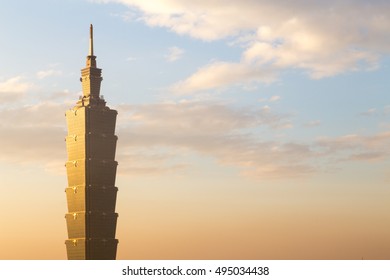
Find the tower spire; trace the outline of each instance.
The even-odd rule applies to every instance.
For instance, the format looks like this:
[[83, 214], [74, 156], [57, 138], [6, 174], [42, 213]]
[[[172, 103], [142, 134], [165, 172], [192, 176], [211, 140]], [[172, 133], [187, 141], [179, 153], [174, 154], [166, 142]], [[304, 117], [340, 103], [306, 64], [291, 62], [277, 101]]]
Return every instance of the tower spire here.
[[89, 51], [86, 62], [86, 66], [89, 67], [96, 68], [96, 56], [94, 55], [93, 42], [93, 26], [94, 25], [90, 24], [90, 28], [89, 45]]
[[89, 45], [89, 54], [87, 55], [91, 56], [94, 56], [93, 45], [93, 26], [94, 25], [90, 24], [90, 30]]

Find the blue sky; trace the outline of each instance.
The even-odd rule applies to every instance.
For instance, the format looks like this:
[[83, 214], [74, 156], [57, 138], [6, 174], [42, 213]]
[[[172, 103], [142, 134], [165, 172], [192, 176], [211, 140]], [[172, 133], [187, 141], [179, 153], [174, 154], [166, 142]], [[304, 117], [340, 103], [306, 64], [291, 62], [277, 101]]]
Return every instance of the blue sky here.
[[[131, 213], [143, 210], [151, 194], [163, 206], [168, 202], [179, 207], [163, 213], [181, 209], [184, 197], [194, 197], [186, 206], [189, 214], [199, 210], [195, 198], [203, 199], [209, 214], [222, 218], [221, 209], [225, 209], [237, 199], [232, 222], [237, 223], [249, 212], [255, 219], [264, 211], [273, 211], [280, 206], [273, 225], [285, 225], [290, 207], [304, 212], [322, 213], [337, 196], [341, 199], [331, 211], [335, 216], [346, 217], [351, 213], [343, 211], [343, 203], [355, 211], [351, 231], [357, 230], [362, 202], [367, 197], [365, 209], [369, 208], [368, 221], [374, 215], [386, 219], [390, 209], [386, 204], [389, 198], [390, 90], [390, 31], [389, 4], [385, 1], [295, 1], [286, 3], [282, 1], [153, 1], [119, 0], [85, 1], [79, 0], [43, 1], [4, 1], [0, 5], [0, 125], [1, 131], [0, 174], [15, 190], [26, 191], [26, 180], [33, 186], [47, 186], [41, 191], [55, 195], [58, 216], [66, 212], [65, 196], [52, 190], [52, 186], [66, 186], [66, 175], [63, 166], [66, 156], [63, 140], [66, 134], [64, 111], [74, 105], [81, 92], [80, 69], [84, 67], [88, 48], [88, 24], [94, 24], [94, 40], [98, 66], [103, 69], [102, 92], [109, 106], [118, 110], [118, 184], [119, 190], [118, 211], [123, 220], [137, 225]], [[314, 253], [308, 249], [300, 255], [289, 252], [273, 255], [271, 248], [262, 255], [254, 252], [219, 255], [210, 253], [212, 257], [287, 258], [323, 257], [360, 258], [360, 254]], [[132, 255], [125, 250], [118, 252], [121, 258], [149, 257], [170, 258], [156, 246], [143, 255], [141, 249]], [[384, 241], [389, 248], [389, 241], [380, 238], [390, 232], [390, 226], [387, 222], [379, 227], [376, 235], [361, 234]], [[373, 258], [389, 258], [388, 253], [369, 246], [362, 251]], [[149, 237], [140, 244], [156, 241], [145, 224], [136, 234]], [[187, 255], [178, 248], [173, 256], [190, 258], [203, 256], [186, 248]], [[119, 224], [118, 233], [121, 240], [131, 232], [131, 227]], [[30, 193], [42, 205], [47, 205], [50, 197], [37, 193]], [[192, 216], [193, 221], [212, 231], [211, 225], [200, 222], [205, 216]], [[152, 221], [162, 209], [146, 210]], [[130, 238], [123, 248], [137, 248], [135, 240]], [[58, 220], [58, 232], [65, 234], [65, 221]], [[308, 226], [310, 218], [302, 215], [301, 228]], [[255, 201], [252, 197], [268, 198], [273, 202]], [[62, 258], [61, 244], [53, 257]], [[139, 208], [128, 209], [127, 201], [132, 201]], [[323, 228], [342, 224], [341, 220], [333, 225], [324, 223]], [[324, 240], [319, 226], [317, 240]], [[172, 234], [180, 221], [172, 222]], [[300, 245], [301, 239], [285, 239]], [[16, 226], [8, 231], [8, 236], [20, 227]], [[348, 248], [357, 248], [352, 242]], [[317, 202], [317, 209], [310, 201]]]

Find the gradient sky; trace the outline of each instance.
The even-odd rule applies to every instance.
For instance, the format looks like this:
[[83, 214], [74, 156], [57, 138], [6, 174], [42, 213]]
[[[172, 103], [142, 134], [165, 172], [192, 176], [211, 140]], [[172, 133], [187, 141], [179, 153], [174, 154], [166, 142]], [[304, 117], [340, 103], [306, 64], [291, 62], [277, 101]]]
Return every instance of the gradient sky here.
[[124, 0], [83, 1], [79, 0], [0, 1], [0, 196], [1, 242], [0, 259], [66, 259], [65, 241], [67, 237], [64, 215], [67, 211], [64, 190], [66, 186], [65, 110], [73, 106], [81, 93], [80, 69], [84, 67], [88, 48], [89, 23], [94, 24], [95, 53], [104, 78], [101, 91], [110, 107], [118, 110], [117, 134], [119, 138], [117, 151], [118, 169], [118, 259], [390, 259], [390, 4], [386, 1], [272, 1], [162, 0], [158, 1]]

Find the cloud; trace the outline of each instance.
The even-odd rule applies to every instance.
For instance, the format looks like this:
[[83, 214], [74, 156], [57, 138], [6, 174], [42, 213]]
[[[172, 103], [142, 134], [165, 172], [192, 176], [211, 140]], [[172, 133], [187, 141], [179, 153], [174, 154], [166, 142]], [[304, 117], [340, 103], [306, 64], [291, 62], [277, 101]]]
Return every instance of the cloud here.
[[159, 175], [169, 173], [176, 173], [176, 174], [190, 166], [190, 164], [184, 162], [177, 150], [164, 148], [165, 149], [149, 147], [147, 148], [138, 147], [130, 153], [128, 153], [126, 148], [119, 146], [116, 159], [121, 163], [118, 168], [118, 173], [124, 175], [130, 176]]
[[363, 152], [361, 153], [357, 153], [353, 154], [348, 158], [349, 160], [358, 161], [374, 161], [378, 160], [383, 159], [384, 155], [382, 152]]
[[[337, 137], [323, 137], [314, 141], [303, 142], [282, 140], [272, 135], [282, 128], [290, 126], [290, 116], [277, 113], [267, 106], [261, 107], [250, 106], [246, 107], [236, 107], [225, 103], [192, 101], [133, 105], [118, 105], [117, 134], [119, 138], [117, 156], [120, 165], [118, 172], [134, 176], [167, 173], [177, 174], [193, 165], [193, 156], [200, 156], [214, 159], [219, 165], [236, 167], [243, 176], [259, 179], [283, 179], [309, 175], [348, 161], [369, 162], [390, 159], [390, 131], [366, 136], [354, 134]], [[66, 160], [66, 151], [64, 139], [66, 132], [64, 113], [68, 104], [44, 101], [39, 103], [8, 108], [0, 108], [0, 128], [2, 132], [0, 139], [0, 160], [20, 164], [38, 164], [53, 172], [64, 172], [63, 164]]]
[[371, 108], [367, 110], [368, 111], [362, 112], [359, 114], [362, 116], [371, 116], [375, 114], [377, 110], [375, 109], [377, 108]]
[[23, 93], [30, 89], [32, 85], [28, 83], [20, 81], [22, 80], [22, 77], [21, 76], [17, 76], [15, 77], [9, 78], [9, 79], [3, 82], [0, 82], [0, 93]]
[[276, 167], [281, 163], [285, 164], [297, 154], [309, 152], [307, 148], [300, 145], [288, 144], [277, 145], [265, 140], [259, 141], [255, 135], [249, 132], [253, 129], [277, 129], [289, 123], [288, 116], [273, 113], [269, 108], [236, 108], [220, 103], [213, 103], [186, 101], [187, 102], [166, 103], [128, 106], [123, 105], [119, 108], [120, 112], [118, 123], [118, 134], [122, 145], [117, 152], [122, 155], [131, 150], [134, 157], [134, 151], [140, 151], [142, 155], [147, 151], [155, 150], [158, 161], [153, 162], [154, 153], [147, 154], [148, 162], [132, 160], [133, 164], [140, 170], [155, 172], [158, 171], [177, 170], [191, 166], [191, 162], [187, 154], [198, 154], [216, 159], [220, 164], [234, 166], [245, 169], [255, 169], [263, 164], [273, 162]]
[[[390, 52], [390, 40], [387, 35], [390, 31], [390, 15], [386, 13], [390, 8], [390, 3], [383, 1], [370, 2], [362, 1], [313, 1], [309, 3], [303, 0], [293, 1], [267, 1], [263, 0], [225, 1], [223, 5], [218, 1], [163, 0], [157, 1], [127, 0], [106, 0], [96, 2], [115, 2], [124, 4], [137, 14], [136, 18], [143, 21], [150, 26], [164, 27], [180, 35], [187, 35], [200, 40], [209, 41], [226, 39], [231, 43], [240, 45], [243, 49], [240, 61], [234, 62], [222, 62], [206, 66], [182, 82], [184, 89], [207, 89], [251, 82], [264, 82], [264, 73], [270, 69], [279, 73], [285, 68], [300, 69], [315, 79], [327, 77], [350, 71], [369, 70], [378, 68], [380, 56]], [[240, 75], [231, 83], [223, 77], [227, 68]], [[218, 70], [212, 79], [209, 70], [214, 69]], [[196, 80], [203, 84], [193, 86]]]
[[[387, 148], [390, 143], [390, 132], [385, 132], [370, 136], [348, 135], [340, 137], [324, 138], [304, 143], [279, 140], [275, 137], [269, 137], [276, 128], [289, 125], [288, 116], [276, 114], [268, 107], [256, 109], [252, 108], [239, 108], [231, 107], [227, 104], [186, 101], [188, 102], [165, 103], [142, 105], [123, 105], [119, 108], [118, 133], [121, 144], [118, 149], [118, 155], [122, 160], [128, 160], [132, 162], [130, 166], [122, 162], [124, 169], [132, 175], [137, 175], [137, 170], [143, 173], [176, 172], [191, 166], [191, 159], [188, 155], [195, 154], [213, 158], [221, 165], [232, 166], [238, 168], [243, 176], [259, 179], [280, 179], [304, 176], [329, 169], [340, 163], [351, 161], [369, 162], [375, 160], [382, 160], [390, 157]], [[267, 134], [257, 133], [268, 129]], [[268, 138], [261, 137], [268, 134]], [[124, 157], [131, 151], [130, 155]]]
[[178, 95], [187, 95], [196, 92], [219, 88], [224, 88], [235, 85], [242, 85], [255, 82], [263, 82], [268, 83], [273, 82], [276, 78], [274, 72], [270, 69], [262, 69], [254, 67], [253, 66], [244, 64], [227, 62], [214, 62], [201, 68], [196, 72], [185, 80], [178, 82], [171, 87], [171, 90]]
[[334, 138], [321, 138], [316, 141], [316, 145], [319, 150], [321, 150], [320, 155], [331, 158], [334, 162], [355, 161], [362, 161], [383, 160], [390, 157], [390, 153], [388, 149], [390, 142], [390, 131], [386, 131], [370, 136], [364, 136], [352, 134]]
[[121, 123], [131, 122], [136, 128], [138, 124], [142, 124], [142, 128], [148, 131], [156, 132], [157, 131], [175, 133], [185, 134], [189, 136], [198, 134], [236, 131], [245, 128], [264, 126], [275, 128], [289, 121], [287, 115], [278, 114], [271, 111], [269, 107], [265, 106], [261, 108], [251, 107], [236, 108], [227, 106], [223, 103], [214, 102], [188, 101], [175, 102], [137, 105], [123, 105], [118, 108], [122, 113], [119, 117]]
[[138, 59], [136, 57], [130, 56], [131, 57], [128, 57], [127, 56], [126, 61], [133, 62], [131, 61], [135, 61]]
[[272, 96], [269, 98], [263, 98], [265, 97], [258, 99], [258, 102], [275, 102], [281, 99], [281, 97], [279, 96]]
[[23, 128], [28, 127], [47, 127], [63, 125], [65, 124], [64, 114], [67, 108], [67, 104], [58, 103], [52, 102], [47, 102], [45, 101], [40, 103], [28, 105], [21, 105], [17, 107], [9, 108], [1, 108], [0, 113], [1, 124], [4, 128], [6, 126]]
[[273, 96], [270, 98], [270, 102], [274, 102], [279, 100], [282, 98], [279, 96]]
[[[110, 16], [117, 17], [118, 17], [127, 22], [129, 22], [137, 18], [136, 17], [136, 16], [134, 12], [130, 11], [127, 11], [123, 13], [110, 13]], [[96, 1], [94, 2], [98, 2], [100, 1]], [[104, 2], [103, 0], [102, 2]]]
[[24, 95], [24, 94], [28, 89], [32, 88], [32, 84], [30, 83], [25, 82], [21, 81], [23, 80], [21, 76], [18, 76], [10, 78], [4, 82], [0, 82], [0, 103], [3, 104], [7, 103], [14, 102], [21, 99]]
[[64, 174], [64, 163], [67, 157], [64, 139], [66, 135], [66, 121], [64, 115], [65, 111], [76, 102], [63, 101], [68, 99], [69, 92], [65, 90], [61, 92], [55, 92], [38, 101], [34, 101], [30, 100], [31, 103], [26, 104], [24, 99], [12, 106], [6, 106], [0, 107], [0, 129], [1, 133], [0, 142], [0, 160], [22, 165], [27, 164], [41, 165], [47, 170], [51, 172]]
[[66, 108], [63, 104], [45, 102], [32, 105], [22, 105], [12, 108], [4, 108], [0, 109], [0, 129], [2, 132], [2, 137], [0, 137], [0, 160], [20, 164], [38, 164], [44, 166], [53, 171], [58, 170], [64, 171], [63, 164], [66, 158], [65, 144], [63, 140], [66, 134], [64, 112]]
[[305, 127], [317, 127], [321, 125], [321, 121], [319, 120], [312, 120], [314, 121], [310, 121], [304, 124]]
[[179, 48], [175, 46], [174, 47], [170, 47], [168, 50], [168, 54], [165, 57], [167, 61], [172, 62], [173, 62], [180, 59], [183, 55], [185, 51], [184, 50]]
[[67, 89], [63, 89], [65, 90], [51, 92], [48, 94], [43, 95], [43, 94], [40, 95], [40, 99], [49, 103], [47, 104], [51, 104], [60, 103], [67, 106], [69, 108], [73, 106], [77, 97], [81, 95], [81, 92], [77, 93], [73, 92], [71, 92]]
[[21, 127], [1, 126], [2, 136], [0, 139], [0, 159], [4, 161], [22, 164], [36, 163], [50, 166], [53, 162], [57, 163], [59, 159], [63, 159], [63, 164], [66, 159], [65, 143], [63, 141], [65, 134], [64, 128], [53, 126], [25, 126]]
[[36, 73], [36, 75], [39, 79], [43, 79], [51, 76], [58, 76], [62, 74], [62, 72], [58, 70], [50, 69], [49, 70], [45, 70], [39, 71]]
[[390, 105], [386, 105], [384, 108], [384, 113], [385, 115], [389, 115], [390, 113]]

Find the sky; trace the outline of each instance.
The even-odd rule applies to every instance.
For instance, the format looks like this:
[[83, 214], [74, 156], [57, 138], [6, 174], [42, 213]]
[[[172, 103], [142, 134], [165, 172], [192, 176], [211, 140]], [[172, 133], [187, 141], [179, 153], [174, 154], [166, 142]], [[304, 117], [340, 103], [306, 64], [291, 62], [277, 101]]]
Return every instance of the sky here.
[[0, 197], [1, 241], [0, 259], [66, 259], [65, 241], [67, 234], [64, 216], [67, 211], [65, 192], [67, 181], [64, 164], [67, 159], [64, 139], [67, 134], [64, 113], [75, 104], [81, 94], [80, 69], [84, 67], [88, 48], [89, 25], [94, 24], [94, 48], [98, 66], [103, 69], [102, 93], [109, 107], [118, 110], [116, 133], [119, 137], [116, 159], [119, 163], [116, 184], [119, 189], [116, 210], [119, 214], [117, 229], [119, 259], [390, 259], [390, 21], [388, 1], [346, 1], [180, 0], [143, 1], [139, 0], [23, 0], [19, 1], [0, 1]]

